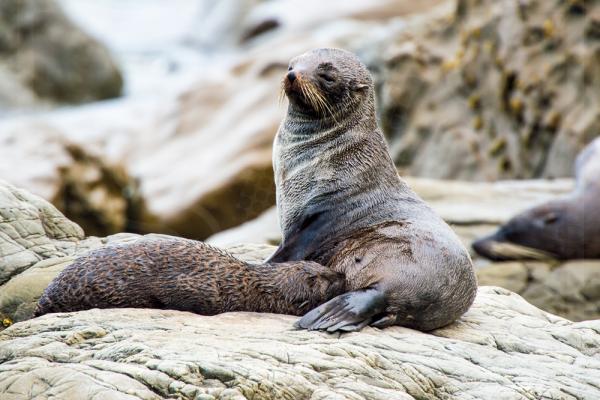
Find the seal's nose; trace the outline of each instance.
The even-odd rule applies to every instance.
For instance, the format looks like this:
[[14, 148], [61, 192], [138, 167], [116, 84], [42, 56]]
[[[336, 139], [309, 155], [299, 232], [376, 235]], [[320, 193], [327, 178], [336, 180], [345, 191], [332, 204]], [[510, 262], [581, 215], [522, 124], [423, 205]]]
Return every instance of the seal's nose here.
[[296, 74], [293, 70], [289, 72], [288, 71], [287, 78], [290, 83], [293, 83], [296, 79]]

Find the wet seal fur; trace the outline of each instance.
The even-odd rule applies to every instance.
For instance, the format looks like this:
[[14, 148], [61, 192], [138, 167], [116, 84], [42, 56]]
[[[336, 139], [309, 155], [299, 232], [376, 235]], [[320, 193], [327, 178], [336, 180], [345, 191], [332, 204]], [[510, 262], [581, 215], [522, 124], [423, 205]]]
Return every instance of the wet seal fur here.
[[103, 248], [78, 259], [54, 280], [40, 299], [36, 315], [59, 311], [73, 311], [96, 307], [146, 307], [179, 309], [208, 315], [228, 311], [274, 312], [301, 315], [308, 311], [295, 326], [309, 329], [356, 331], [367, 325], [381, 327], [401, 325], [422, 330], [431, 330], [451, 323], [469, 309], [476, 295], [476, 279], [469, 254], [452, 230], [398, 176], [375, 116], [373, 84], [369, 72], [353, 53], [336, 49], [316, 49], [293, 59], [283, 82], [284, 90], [289, 100], [288, 111], [277, 134], [274, 146], [274, 160], [278, 210], [283, 240], [275, 254], [261, 266], [249, 265], [203, 243], [182, 239], [148, 241], [143, 239], [132, 244]]
[[298, 328], [353, 331], [368, 325], [380, 327], [400, 325], [427, 331], [449, 324], [465, 313], [474, 301], [477, 283], [469, 254], [450, 227], [423, 202], [398, 175], [376, 120], [372, 77], [364, 64], [352, 53], [337, 49], [316, 49], [291, 60], [283, 85], [289, 101], [288, 112], [280, 127], [275, 140], [273, 153], [278, 214], [283, 240], [269, 262], [315, 261], [345, 275], [347, 292], [312, 310], [297, 323]]
[[472, 246], [477, 253], [487, 258], [497, 261], [524, 259], [556, 259], [560, 260], [592, 258], [600, 258], [600, 138], [596, 138], [580, 153], [575, 162], [576, 185], [574, 190], [568, 195], [534, 207], [516, 215], [494, 233], [475, 241]]

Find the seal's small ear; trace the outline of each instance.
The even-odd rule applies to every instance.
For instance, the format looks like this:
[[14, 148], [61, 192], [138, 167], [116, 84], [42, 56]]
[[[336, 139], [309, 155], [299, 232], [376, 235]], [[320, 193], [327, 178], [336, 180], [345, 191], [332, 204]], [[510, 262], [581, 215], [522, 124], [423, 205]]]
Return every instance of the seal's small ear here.
[[557, 221], [558, 219], [558, 214], [554, 212], [549, 212], [543, 216], [543, 221], [545, 225], [551, 224]]

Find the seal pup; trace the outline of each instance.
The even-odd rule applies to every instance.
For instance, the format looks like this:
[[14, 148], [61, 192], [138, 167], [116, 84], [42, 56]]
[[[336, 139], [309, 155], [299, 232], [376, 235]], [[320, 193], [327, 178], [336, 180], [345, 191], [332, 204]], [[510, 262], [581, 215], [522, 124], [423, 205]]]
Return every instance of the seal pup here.
[[592, 258], [600, 258], [600, 138], [596, 138], [578, 156], [575, 163], [575, 172], [576, 186], [570, 194], [534, 207], [516, 215], [494, 233], [475, 241], [471, 246], [480, 255], [495, 261], [523, 259], [556, 259], [560, 260]]
[[282, 87], [289, 101], [287, 113], [276, 135], [273, 154], [278, 215], [283, 241], [268, 262], [315, 261], [345, 275], [347, 292], [314, 309], [297, 322], [296, 326], [309, 329], [356, 331], [367, 325], [382, 327], [400, 325], [426, 331], [447, 325], [465, 313], [474, 300], [478, 286], [469, 253], [450, 227], [417, 196], [399, 176], [390, 156], [385, 140], [376, 120], [373, 82], [369, 71], [356, 55], [340, 49], [323, 48], [310, 51], [291, 60]]
[[205, 315], [211, 315], [231, 311], [245, 311], [266, 312], [301, 315], [345, 290], [343, 276], [319, 264], [307, 261], [290, 263], [251, 265], [240, 260], [223, 251], [201, 242], [178, 238], [163, 238], [144, 237], [133, 243], [107, 246], [93, 251], [78, 259], [59, 274], [46, 289], [38, 303], [35, 316], [53, 312], [67, 312], [98, 308], [132, 307], [183, 310]]

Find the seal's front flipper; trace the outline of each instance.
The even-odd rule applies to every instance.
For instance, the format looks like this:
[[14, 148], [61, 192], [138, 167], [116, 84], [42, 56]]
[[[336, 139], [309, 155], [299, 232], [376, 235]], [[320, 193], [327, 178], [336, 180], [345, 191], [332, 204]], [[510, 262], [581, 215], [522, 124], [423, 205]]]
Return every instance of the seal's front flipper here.
[[372, 317], [383, 312], [386, 306], [384, 293], [377, 289], [373, 288], [359, 290], [350, 292], [340, 295], [312, 310], [302, 317], [295, 325], [297, 327], [312, 330], [325, 330], [332, 332], [337, 330], [346, 331], [358, 331], [371, 322]]

